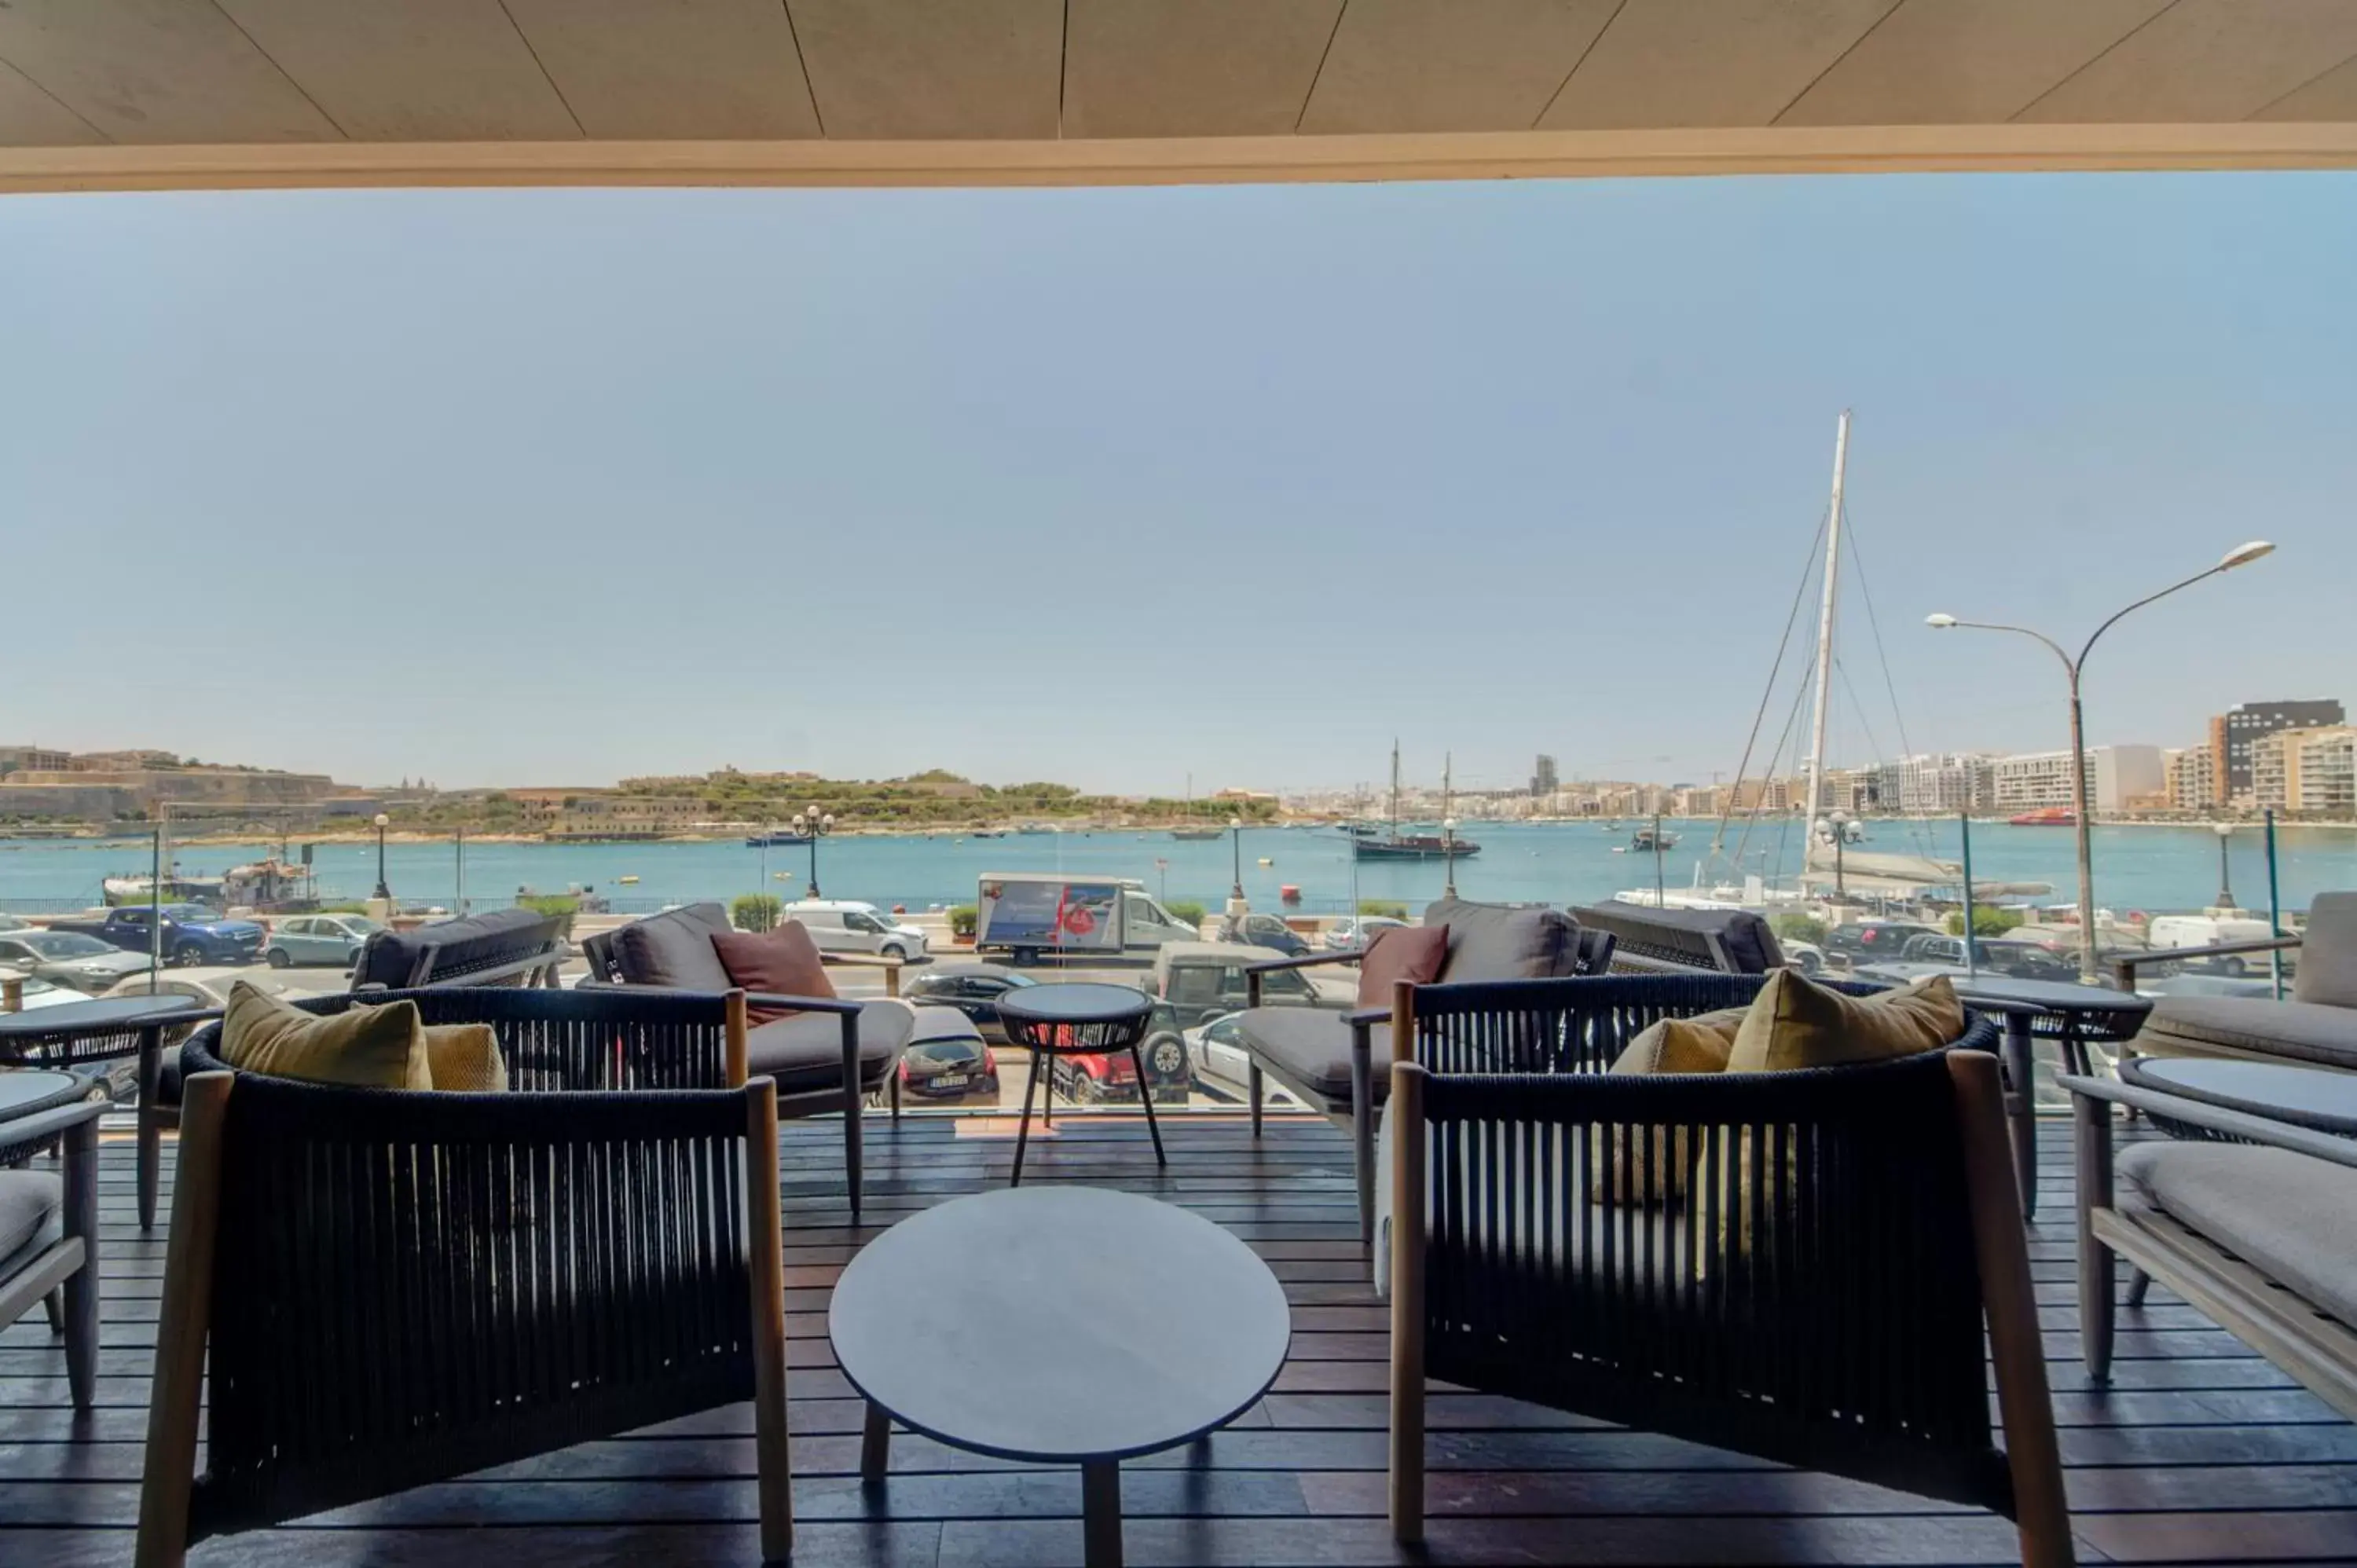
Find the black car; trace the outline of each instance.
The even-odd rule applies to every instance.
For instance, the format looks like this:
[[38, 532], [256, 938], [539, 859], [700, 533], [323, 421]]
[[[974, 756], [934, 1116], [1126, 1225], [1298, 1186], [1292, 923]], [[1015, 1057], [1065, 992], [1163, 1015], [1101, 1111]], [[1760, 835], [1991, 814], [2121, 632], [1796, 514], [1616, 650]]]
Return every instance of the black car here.
[[1007, 991], [1040, 983], [1025, 973], [995, 964], [976, 963], [931, 969], [904, 982], [902, 997], [917, 1006], [947, 1006], [963, 1013], [986, 1037], [1003, 1042], [1006, 1037], [998, 1015], [997, 1002]]
[[1860, 962], [1899, 959], [1909, 941], [1917, 937], [1940, 934], [1932, 928], [1919, 923], [1882, 920], [1867, 920], [1841, 924], [1829, 932], [1823, 945], [1827, 953], [1847, 957], [1854, 966]]
[[914, 1042], [902, 1056], [897, 1069], [903, 1097], [961, 1098], [978, 1096], [996, 1101], [1000, 1086], [995, 1053], [980, 1041], [969, 1038]]

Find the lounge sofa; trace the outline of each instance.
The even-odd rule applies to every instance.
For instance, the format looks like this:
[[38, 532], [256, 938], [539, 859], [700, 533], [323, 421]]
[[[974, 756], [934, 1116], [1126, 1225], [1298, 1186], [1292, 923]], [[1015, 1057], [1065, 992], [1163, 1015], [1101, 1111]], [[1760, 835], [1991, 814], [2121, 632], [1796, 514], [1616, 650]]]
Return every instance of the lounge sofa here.
[[1785, 965], [1785, 957], [1768, 921], [1756, 912], [1738, 909], [1656, 908], [1613, 903], [1574, 908], [1570, 913], [1582, 929], [1607, 931], [1614, 938], [1613, 968], [1630, 972], [1678, 972], [1696, 970], [1721, 973], [1764, 974]]
[[[1261, 1004], [1262, 976], [1280, 971], [1358, 961], [1356, 952], [1310, 955], [1247, 966], [1248, 1006], [1237, 1025], [1249, 1061], [1249, 1097], [1254, 1133], [1261, 1130], [1264, 1078], [1273, 1078], [1301, 1101], [1348, 1129], [1351, 1134], [1363, 1245], [1372, 1248], [1375, 1231], [1375, 1121], [1388, 1089], [1392, 1057], [1389, 1036], [1375, 1029], [1391, 1019], [1387, 1004], [1341, 1013], [1322, 1009]], [[1441, 983], [1550, 978], [1605, 972], [1612, 958], [1609, 934], [1585, 931], [1564, 911], [1543, 906], [1491, 904], [1446, 897], [1426, 908], [1422, 924], [1447, 927], [1449, 932]]]
[[[2078, 1143], [2079, 1291], [2083, 1355], [2092, 1380], [2108, 1381], [2117, 1313], [2116, 1262], [2125, 1259], [2141, 1276], [2158, 1281], [2348, 1417], [2357, 1420], [2357, 1139], [2111, 1079], [2066, 1075], [2059, 1080], [2073, 1096]], [[2144, 1140], [2115, 1151], [2114, 1105], [2124, 1105], [2190, 1137]]]
[[2135, 1056], [2236, 1058], [2357, 1072], [2357, 891], [2319, 894], [2313, 901], [2303, 938], [2125, 955], [2114, 961], [2125, 989], [2133, 989], [2136, 969], [2163, 961], [2298, 947], [2299, 959], [2292, 997], [2281, 1002], [2269, 997], [2176, 995], [2156, 997], [2151, 1014], [2125, 1051]]
[[[777, 1082], [780, 1118], [845, 1112], [845, 1162], [854, 1219], [861, 1207], [861, 1111], [869, 1093], [890, 1085], [897, 1116], [899, 1078], [894, 1069], [922, 1021], [946, 1026], [963, 1017], [952, 1010], [920, 1010], [895, 997], [861, 1002], [828, 997], [759, 997], [753, 998], [756, 1006], [792, 1006], [793, 1015], [759, 1025], [748, 1033], [748, 1072]], [[647, 986], [694, 993], [724, 993], [733, 988], [711, 941], [714, 936], [732, 929], [726, 910], [717, 902], [685, 906], [589, 937], [582, 944], [591, 970], [581, 987]], [[952, 1011], [952, 1019], [920, 1019], [920, 1013]]]

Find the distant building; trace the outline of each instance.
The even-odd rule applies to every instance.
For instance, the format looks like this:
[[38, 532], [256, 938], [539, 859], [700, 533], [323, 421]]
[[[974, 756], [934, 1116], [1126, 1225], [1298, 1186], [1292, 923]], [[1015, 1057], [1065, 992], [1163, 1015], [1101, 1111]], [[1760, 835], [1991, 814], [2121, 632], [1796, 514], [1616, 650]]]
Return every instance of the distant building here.
[[63, 772], [70, 767], [70, 755], [61, 750], [33, 746], [0, 746], [0, 777], [22, 770], [50, 772]]
[[2341, 701], [2316, 699], [2244, 703], [2212, 720], [2212, 746], [2223, 773], [2225, 796], [2229, 801], [2256, 798], [2256, 783], [2253, 770], [2252, 747], [2265, 736], [2285, 729], [2324, 727], [2346, 724], [2346, 714]]
[[[2149, 745], [2091, 746], [2086, 755], [2090, 805], [2094, 811], [2118, 811], [2160, 805], [2167, 798], [2167, 777], [2160, 748]], [[2072, 804], [2072, 754], [2065, 750], [1995, 758], [1991, 769], [1995, 809], [2001, 811], [2019, 811]]]
[[1997, 806], [1994, 758], [1968, 752], [1911, 755], [1886, 767], [1882, 807], [1908, 814], [1938, 815], [1992, 811]]
[[2260, 807], [2345, 818], [2357, 814], [2357, 729], [2345, 725], [2281, 729], [2261, 736], [2251, 747], [2255, 800]]
[[1534, 797], [1544, 797], [1555, 794], [1560, 784], [1556, 757], [1542, 753], [1536, 757], [1529, 791]]
[[616, 838], [652, 838], [687, 831], [712, 817], [701, 796], [627, 796], [613, 793], [573, 796], [556, 817], [552, 832], [558, 836]]
[[2168, 753], [2166, 760], [2168, 778], [2168, 805], [2174, 810], [2197, 811], [2212, 810], [2224, 803], [2218, 770], [2216, 751], [2206, 744]]

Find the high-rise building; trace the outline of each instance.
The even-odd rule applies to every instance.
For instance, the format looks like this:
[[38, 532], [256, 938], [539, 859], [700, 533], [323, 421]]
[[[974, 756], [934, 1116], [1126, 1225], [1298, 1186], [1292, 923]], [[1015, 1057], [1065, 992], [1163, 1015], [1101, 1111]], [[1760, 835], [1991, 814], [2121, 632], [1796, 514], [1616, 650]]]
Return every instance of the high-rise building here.
[[2357, 730], [2346, 725], [2285, 728], [2261, 736], [2251, 747], [2253, 795], [2260, 807], [2345, 817], [2357, 811]]
[[1534, 796], [1544, 797], [1555, 793], [1560, 786], [1556, 758], [1551, 755], [1541, 754], [1536, 757], [1529, 792]]
[[2207, 811], [2222, 804], [2213, 748], [2207, 744], [2166, 753], [2165, 763], [2168, 778], [2168, 804], [2171, 809], [2184, 811]]
[[2252, 746], [2265, 736], [2287, 728], [2317, 728], [2345, 724], [2347, 714], [2338, 700], [2314, 699], [2243, 703], [2211, 720], [2212, 747], [2222, 779], [2225, 799], [2231, 801], [2256, 798], [2256, 785], [2253, 771]]
[[[2167, 796], [2167, 779], [2159, 747], [2132, 745], [2090, 747], [2087, 752], [2087, 782], [2091, 806], [2097, 811], [2115, 811], [2161, 804]], [[2072, 754], [2064, 750], [1995, 758], [1992, 768], [1995, 809], [2014, 811], [2072, 804]]]
[[1950, 814], [1964, 811], [1987, 811], [1996, 807], [1995, 758], [1975, 754], [1946, 753], [1910, 756], [1885, 767], [1890, 777], [1884, 789], [1883, 807], [1910, 814]]

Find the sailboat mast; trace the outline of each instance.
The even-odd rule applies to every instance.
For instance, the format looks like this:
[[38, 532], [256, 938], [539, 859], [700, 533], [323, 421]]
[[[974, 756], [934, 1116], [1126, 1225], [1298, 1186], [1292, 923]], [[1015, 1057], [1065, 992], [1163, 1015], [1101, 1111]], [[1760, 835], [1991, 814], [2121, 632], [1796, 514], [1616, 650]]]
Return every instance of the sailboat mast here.
[[1391, 783], [1389, 810], [1391, 838], [1395, 841], [1398, 837], [1398, 815], [1400, 783], [1400, 763], [1398, 744], [1395, 738], [1391, 759]]
[[1838, 580], [1839, 553], [1846, 453], [1851, 414], [1845, 409], [1838, 420], [1828, 522], [1821, 612], [1816, 651], [1816, 675], [1812, 748], [1807, 780], [1806, 826], [1803, 852], [1803, 881], [1805, 886], [1808, 856], [1814, 844], [1823, 800], [1823, 780]]

